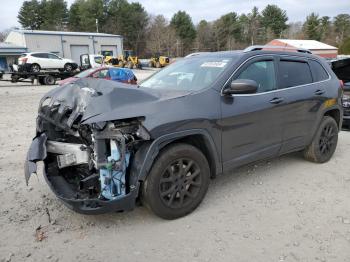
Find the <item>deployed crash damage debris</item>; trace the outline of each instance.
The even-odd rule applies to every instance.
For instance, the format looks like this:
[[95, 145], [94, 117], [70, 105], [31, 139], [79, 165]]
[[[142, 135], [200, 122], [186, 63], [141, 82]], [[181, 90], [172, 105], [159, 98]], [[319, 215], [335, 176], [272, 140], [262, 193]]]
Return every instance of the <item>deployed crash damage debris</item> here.
[[[113, 200], [135, 201], [137, 194], [136, 181], [130, 182], [130, 170], [129, 166], [130, 160], [142, 142], [150, 139], [148, 132], [142, 125], [143, 117], [135, 117], [126, 119], [87, 123], [83, 122], [93, 115], [98, 115], [99, 108], [108, 105], [108, 101], [92, 102], [97, 98], [108, 92], [108, 97], [113, 97], [115, 88], [104, 81], [82, 80], [55, 89], [48, 93], [40, 102], [37, 121], [37, 134], [32, 143], [28, 153], [25, 168], [25, 175], [27, 184], [32, 173], [36, 173], [36, 161], [44, 161], [44, 175], [51, 188], [64, 203], [75, 210], [82, 213], [96, 209], [102, 212], [104, 208], [108, 209], [115, 205], [113, 209], [118, 210], [118, 205], [122, 204], [124, 209], [128, 209], [128, 203]], [[85, 115], [88, 110], [90, 115]]]

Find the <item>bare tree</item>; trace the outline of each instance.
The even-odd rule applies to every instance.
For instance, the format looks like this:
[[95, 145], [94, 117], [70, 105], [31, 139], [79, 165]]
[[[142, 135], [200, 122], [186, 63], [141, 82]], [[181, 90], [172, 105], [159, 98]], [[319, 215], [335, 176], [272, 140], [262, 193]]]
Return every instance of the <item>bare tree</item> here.
[[176, 43], [177, 41], [176, 34], [173, 28], [169, 26], [169, 23], [165, 17], [161, 15], [157, 15], [159, 16], [152, 17], [150, 23], [148, 31], [146, 44], [148, 52], [154, 55], [158, 54], [162, 54], [170, 56], [175, 54], [176, 50]]

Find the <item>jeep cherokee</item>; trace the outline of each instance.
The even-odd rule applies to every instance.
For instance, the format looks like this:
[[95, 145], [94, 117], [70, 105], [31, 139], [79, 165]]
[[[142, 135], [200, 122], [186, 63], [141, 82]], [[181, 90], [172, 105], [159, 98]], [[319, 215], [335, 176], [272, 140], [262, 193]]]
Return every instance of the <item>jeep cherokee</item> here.
[[36, 173], [36, 161], [44, 161], [44, 176], [52, 191], [70, 208], [81, 213], [92, 214], [133, 209], [138, 199], [156, 214], [164, 219], [174, 219], [188, 214], [198, 206], [206, 194], [211, 177], [243, 165], [296, 151], [303, 151], [305, 158], [314, 162], [321, 163], [328, 161], [336, 149], [339, 128], [342, 122], [341, 84], [326, 62], [304, 50], [276, 50], [259, 47], [252, 47], [242, 51], [236, 51], [194, 54], [169, 66], [142, 82], [138, 88], [131, 88], [125, 84], [102, 80], [82, 79], [49, 91], [41, 100], [38, 111], [36, 134], [29, 149], [25, 165], [25, 175], [27, 183], [31, 174]]

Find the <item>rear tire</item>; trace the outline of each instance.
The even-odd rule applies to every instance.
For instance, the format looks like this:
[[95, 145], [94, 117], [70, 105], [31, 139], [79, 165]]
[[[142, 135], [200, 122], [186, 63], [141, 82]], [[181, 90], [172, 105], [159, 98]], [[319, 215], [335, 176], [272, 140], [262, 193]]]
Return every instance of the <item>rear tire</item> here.
[[32, 64], [30, 68], [31, 72], [37, 73], [40, 72], [41, 68], [39, 64], [33, 63], [35, 64]]
[[328, 116], [324, 116], [322, 121], [317, 132], [313, 139], [312, 143], [305, 149], [304, 154], [305, 159], [317, 163], [324, 163], [330, 160], [336, 149], [338, 138], [338, 126], [336, 122], [332, 117]]
[[206, 158], [201, 151], [192, 145], [184, 144], [175, 144], [167, 147], [161, 151], [156, 159], [150, 172], [143, 184], [141, 200], [147, 207], [157, 215], [165, 219], [175, 219], [186, 215], [192, 212], [202, 201], [207, 191], [210, 179], [210, 169]]
[[53, 76], [49, 75], [48, 75], [44, 77], [43, 81], [45, 85], [54, 85], [56, 81], [56, 80]]

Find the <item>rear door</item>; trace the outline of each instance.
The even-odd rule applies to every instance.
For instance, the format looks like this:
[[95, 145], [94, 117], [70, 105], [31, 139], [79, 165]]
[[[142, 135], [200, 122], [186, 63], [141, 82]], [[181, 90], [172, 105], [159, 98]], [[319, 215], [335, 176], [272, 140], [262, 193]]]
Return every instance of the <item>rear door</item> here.
[[238, 70], [228, 84], [233, 80], [238, 79], [248, 79], [256, 81], [259, 87], [256, 94], [246, 94], [227, 96], [222, 96], [222, 117], [221, 121], [222, 135], [222, 156], [224, 171], [260, 159], [276, 156], [279, 152], [282, 140], [281, 119], [275, 104], [279, 102], [274, 95], [277, 87], [276, 72], [276, 61], [274, 56], [259, 56], [248, 61]]
[[281, 149], [281, 153], [285, 153], [303, 148], [308, 144], [311, 137], [312, 131], [317, 120], [317, 114], [325, 98], [326, 91], [325, 86], [314, 82], [308, 58], [297, 57], [281, 56], [278, 62], [278, 96], [282, 98], [283, 102], [278, 105], [278, 107], [281, 113], [283, 130], [283, 141]]
[[35, 54], [30, 54], [32, 57], [33, 58], [29, 60], [31, 60], [30, 63], [34, 63], [39, 64], [42, 69], [44, 69], [48, 68], [47, 59], [44, 59], [44, 54], [42, 53], [33, 53]]
[[51, 67], [50, 61], [49, 60], [48, 53], [39, 53], [35, 55], [37, 56], [35, 57], [37, 57], [40, 64], [41, 68], [50, 69]]

